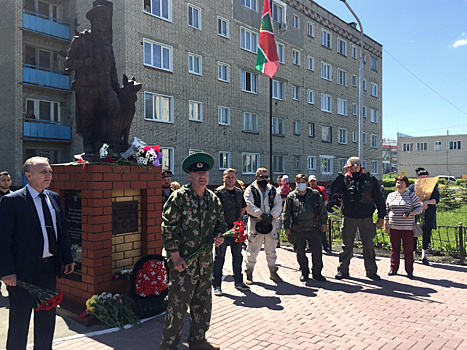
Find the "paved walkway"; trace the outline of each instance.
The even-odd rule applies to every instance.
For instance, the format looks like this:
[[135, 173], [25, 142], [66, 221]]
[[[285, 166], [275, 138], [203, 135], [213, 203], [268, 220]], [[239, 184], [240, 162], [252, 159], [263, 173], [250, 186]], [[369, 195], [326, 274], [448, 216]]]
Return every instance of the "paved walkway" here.
[[[329, 279], [326, 283], [308, 281], [306, 285], [299, 282], [300, 273], [297, 269], [295, 254], [287, 248], [282, 248], [278, 250], [279, 273], [285, 282], [277, 286], [269, 280], [264, 253], [260, 253], [251, 292], [240, 292], [234, 289], [232, 277], [228, 275], [222, 285], [224, 293], [222, 297], [213, 297], [213, 309], [212, 324], [208, 334], [208, 339], [221, 345], [222, 350], [245, 349], [249, 350], [328, 349], [398, 349], [444, 349], [467, 349], [467, 269], [463, 267], [434, 264], [428, 267], [416, 262], [413, 280], [406, 279], [405, 274], [388, 277], [389, 260], [383, 257], [377, 261], [382, 281], [374, 282], [366, 278], [361, 257], [355, 257], [350, 264], [351, 280], [337, 281], [334, 277], [338, 261], [337, 254], [325, 255], [323, 275]], [[98, 335], [54, 342], [54, 350], [105, 349], [127, 350], [132, 349], [142, 350], [157, 349], [161, 338], [164, 315], [145, 322], [141, 328], [133, 328], [109, 334]], [[186, 321], [180, 349], [187, 349], [188, 326]], [[230, 256], [225, 265], [225, 270], [231, 270]]]

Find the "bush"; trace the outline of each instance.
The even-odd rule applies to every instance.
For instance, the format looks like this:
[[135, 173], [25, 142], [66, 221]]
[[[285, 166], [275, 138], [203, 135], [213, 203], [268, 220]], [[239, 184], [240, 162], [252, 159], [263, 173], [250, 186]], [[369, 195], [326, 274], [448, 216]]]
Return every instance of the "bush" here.
[[467, 188], [467, 179], [457, 179], [456, 182], [457, 185]]

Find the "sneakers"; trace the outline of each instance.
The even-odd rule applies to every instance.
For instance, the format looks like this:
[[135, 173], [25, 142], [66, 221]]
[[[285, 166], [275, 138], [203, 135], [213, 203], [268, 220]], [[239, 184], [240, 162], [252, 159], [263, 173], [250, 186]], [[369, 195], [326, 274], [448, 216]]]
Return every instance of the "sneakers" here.
[[242, 281], [243, 282], [237, 283], [235, 284], [235, 288], [238, 290], [242, 291], [246, 291], [250, 290], [250, 287], [248, 286]]
[[338, 272], [335, 277], [335, 278], [339, 280], [346, 279], [350, 278], [350, 277], [349, 273], [343, 273], [340, 271], [338, 271]]
[[318, 275], [313, 275], [313, 279], [317, 281], [324, 282], [326, 281], [326, 278], [320, 274]]
[[422, 259], [422, 263], [427, 266], [431, 265], [430, 264], [426, 257]]
[[216, 296], [222, 296], [223, 294], [220, 286], [218, 287], [213, 287], [213, 294]]
[[388, 273], [389, 276], [392, 276], [397, 275], [397, 271], [394, 271], [392, 268]]
[[189, 347], [190, 350], [216, 350], [220, 349], [220, 346], [215, 344], [210, 343], [210, 342], [207, 341], [201, 344], [190, 344]]
[[300, 282], [306, 282], [308, 279], [308, 275], [302, 274], [300, 277]]
[[381, 280], [380, 276], [376, 274], [377, 273], [371, 274], [367, 273], [366, 276], [370, 279], [374, 281], [379, 281]]

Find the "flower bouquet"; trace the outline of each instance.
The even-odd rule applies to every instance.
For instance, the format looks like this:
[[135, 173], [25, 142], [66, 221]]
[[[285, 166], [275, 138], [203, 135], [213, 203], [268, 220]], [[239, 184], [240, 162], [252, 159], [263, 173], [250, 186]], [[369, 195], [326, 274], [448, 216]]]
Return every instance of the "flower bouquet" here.
[[131, 302], [128, 296], [124, 295], [107, 293], [104, 292], [99, 295], [94, 295], [86, 301], [86, 310], [81, 313], [80, 318], [82, 319], [92, 314], [100, 321], [112, 327], [116, 327], [123, 329], [126, 324], [130, 324], [134, 326], [141, 326], [141, 322], [131, 307]]
[[164, 265], [163, 261], [154, 260], [150, 260], [145, 262], [142, 268], [138, 272], [136, 279], [136, 294], [142, 297], [153, 295], [159, 295], [168, 288], [168, 277], [167, 270]]
[[51, 290], [44, 288], [40, 287], [36, 285], [18, 280], [16, 285], [28, 291], [34, 298], [36, 302], [37, 306], [34, 311], [46, 310], [47, 311], [58, 306], [62, 302], [63, 298], [63, 294], [60, 290], [55, 292]]
[[134, 156], [136, 160], [137, 163], [143, 165], [150, 165], [159, 166], [160, 164], [160, 160], [162, 157], [162, 152], [161, 154], [159, 145], [150, 146], [146, 145], [139, 147], [137, 151]]

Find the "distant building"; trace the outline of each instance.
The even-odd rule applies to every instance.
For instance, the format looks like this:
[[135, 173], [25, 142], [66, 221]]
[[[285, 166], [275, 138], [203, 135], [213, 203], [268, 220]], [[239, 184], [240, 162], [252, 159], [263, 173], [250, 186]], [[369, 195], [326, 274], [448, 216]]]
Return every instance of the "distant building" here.
[[384, 174], [391, 173], [397, 173], [397, 141], [389, 139], [383, 139], [382, 148], [383, 146], [383, 155], [382, 159], [383, 172]]
[[461, 174], [467, 174], [467, 134], [459, 135], [432, 136], [412, 137], [408, 135], [398, 134], [397, 144], [398, 152], [398, 172], [407, 171], [408, 176], [414, 177], [416, 167], [423, 167], [427, 169], [431, 176], [444, 175], [450, 175], [460, 179]]

